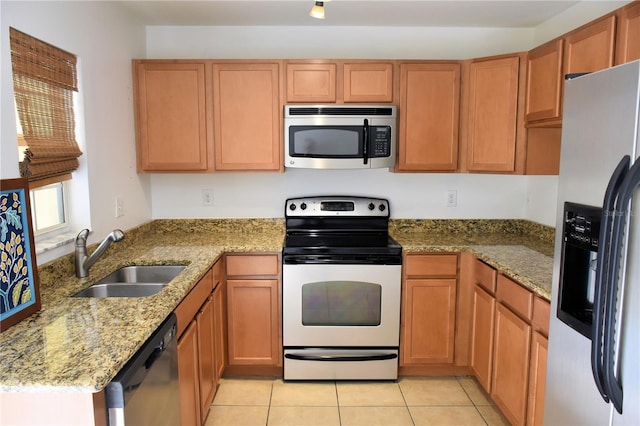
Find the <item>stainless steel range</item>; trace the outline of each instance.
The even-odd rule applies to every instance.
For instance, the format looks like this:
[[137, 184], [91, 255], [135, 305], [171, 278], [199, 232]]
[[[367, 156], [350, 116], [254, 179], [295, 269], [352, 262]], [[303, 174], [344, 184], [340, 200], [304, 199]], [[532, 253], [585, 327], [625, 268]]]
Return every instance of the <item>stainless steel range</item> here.
[[401, 275], [402, 247], [388, 235], [389, 203], [385, 199], [341, 196], [325, 196], [288, 199], [285, 206], [286, 236], [283, 252], [283, 320], [284, 380], [344, 380], [387, 379], [397, 379], [400, 318]]

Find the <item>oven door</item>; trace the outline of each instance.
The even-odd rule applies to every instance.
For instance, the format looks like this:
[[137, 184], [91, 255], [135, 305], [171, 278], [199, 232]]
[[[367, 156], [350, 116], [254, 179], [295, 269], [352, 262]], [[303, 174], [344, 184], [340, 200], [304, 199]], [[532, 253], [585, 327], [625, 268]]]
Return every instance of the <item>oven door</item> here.
[[283, 268], [283, 343], [285, 347], [369, 347], [399, 347], [401, 281], [401, 265], [315, 264], [290, 265], [285, 264]]

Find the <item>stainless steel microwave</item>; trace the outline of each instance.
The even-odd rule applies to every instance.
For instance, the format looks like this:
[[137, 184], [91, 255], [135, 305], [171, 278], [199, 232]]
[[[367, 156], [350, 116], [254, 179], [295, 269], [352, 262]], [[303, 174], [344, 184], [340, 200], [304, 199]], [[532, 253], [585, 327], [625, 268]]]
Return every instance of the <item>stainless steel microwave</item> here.
[[285, 167], [296, 168], [335, 169], [393, 168], [395, 164], [396, 148], [396, 106], [356, 105], [285, 105], [284, 110], [284, 139]]

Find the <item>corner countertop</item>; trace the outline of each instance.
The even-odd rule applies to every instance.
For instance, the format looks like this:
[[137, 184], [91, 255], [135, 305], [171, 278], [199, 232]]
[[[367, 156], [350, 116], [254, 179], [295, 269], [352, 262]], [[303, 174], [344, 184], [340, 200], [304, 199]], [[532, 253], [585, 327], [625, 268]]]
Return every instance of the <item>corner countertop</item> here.
[[[87, 278], [76, 279], [73, 272], [73, 257], [69, 256], [39, 268], [42, 306], [40, 311], [0, 334], [0, 392], [73, 392], [92, 393], [101, 391], [224, 252], [281, 252], [284, 236], [284, 221], [276, 219], [247, 219], [243, 220], [157, 220], [126, 233], [125, 241], [113, 245], [104, 257], [95, 264]], [[539, 242], [534, 238], [504, 229], [472, 234], [438, 228], [438, 231], [407, 225], [407, 221], [391, 228], [391, 235], [402, 245], [404, 252], [448, 251], [470, 251], [508, 276], [513, 278], [543, 297], [550, 298], [552, 259], [552, 244]], [[175, 264], [188, 265], [185, 270], [156, 295], [139, 298], [75, 298], [71, 296], [118, 268], [134, 264]]]

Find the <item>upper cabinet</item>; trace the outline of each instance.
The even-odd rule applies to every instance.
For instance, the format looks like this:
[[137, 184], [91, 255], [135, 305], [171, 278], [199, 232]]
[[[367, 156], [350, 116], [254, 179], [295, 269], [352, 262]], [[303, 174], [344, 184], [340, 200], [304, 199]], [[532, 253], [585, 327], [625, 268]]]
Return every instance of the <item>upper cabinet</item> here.
[[598, 71], [613, 66], [614, 62], [614, 46], [616, 33], [615, 28], [616, 18], [614, 14], [609, 16], [592, 22], [569, 33], [564, 36], [564, 63], [563, 70], [564, 74], [582, 73]]
[[137, 147], [137, 172], [192, 171], [206, 171], [208, 167], [208, 156], [212, 151], [212, 141], [208, 134], [208, 121], [211, 114], [211, 103], [207, 98], [205, 62], [178, 62], [174, 61], [158, 62], [134, 61], [134, 86]]
[[519, 117], [519, 97], [520, 67], [521, 55], [493, 58], [470, 62], [468, 76], [468, 91], [466, 95], [466, 148], [463, 152], [463, 169], [469, 171], [515, 173], [520, 172], [522, 166], [519, 159], [522, 136]]
[[456, 171], [458, 162], [458, 140], [460, 93], [460, 63], [400, 63], [399, 140], [397, 171]]
[[287, 61], [286, 66], [286, 103], [388, 103], [393, 101], [393, 75], [394, 63], [390, 61], [343, 61], [306, 60], [302, 61]]
[[640, 59], [640, 2], [635, 2], [626, 6], [618, 11], [618, 28], [616, 44], [616, 64], [621, 64]]
[[393, 64], [389, 62], [378, 63], [374, 62], [360, 63], [359, 62], [353, 63], [345, 62], [342, 68], [343, 90], [343, 99], [345, 103], [392, 102], [393, 98]]
[[215, 170], [248, 170], [277, 171], [282, 169], [282, 118], [281, 105], [280, 62], [241, 62], [219, 63], [213, 62], [213, 98], [215, 157]]
[[134, 60], [134, 105], [136, 117], [137, 156], [138, 172], [189, 172], [238, 171], [282, 171], [281, 107], [282, 103], [281, 61], [218, 61], [204, 60], [196, 62], [176, 60]]
[[290, 103], [305, 102], [332, 103], [336, 101], [336, 79], [337, 65], [334, 63], [286, 63], [286, 101]]
[[527, 93], [525, 117], [527, 121], [531, 121], [551, 119], [560, 119], [562, 88], [563, 42], [561, 38], [549, 42], [530, 51], [527, 58]]

